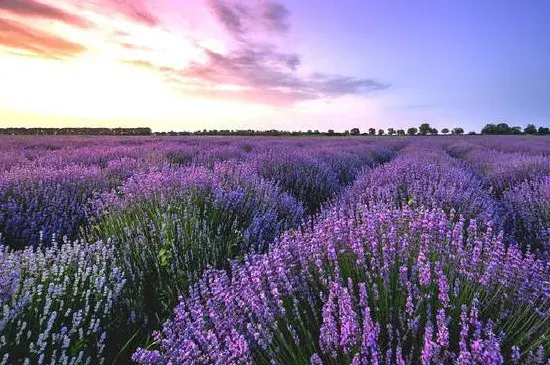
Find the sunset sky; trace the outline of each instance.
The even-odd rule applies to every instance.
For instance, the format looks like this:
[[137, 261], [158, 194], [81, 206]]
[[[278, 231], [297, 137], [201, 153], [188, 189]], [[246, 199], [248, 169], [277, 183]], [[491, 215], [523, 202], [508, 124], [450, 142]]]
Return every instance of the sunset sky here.
[[467, 130], [479, 130], [484, 123], [505, 121], [512, 125], [550, 125], [550, 1], [462, 0], [412, 1], [314, 0], [0, 0], [0, 126], [85, 126], [89, 127], [148, 126], [155, 130], [238, 129], [285, 129], [290, 130], [407, 127], [426, 121], [439, 128], [461, 126]]

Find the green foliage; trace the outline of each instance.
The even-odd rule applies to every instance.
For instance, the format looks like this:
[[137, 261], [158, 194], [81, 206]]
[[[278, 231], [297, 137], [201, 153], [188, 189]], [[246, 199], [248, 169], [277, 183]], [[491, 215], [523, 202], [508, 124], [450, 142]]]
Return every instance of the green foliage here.
[[181, 165], [185, 165], [190, 164], [192, 160], [192, 156], [187, 152], [183, 151], [172, 151], [168, 153], [166, 157], [168, 162], [171, 164]]
[[[117, 333], [113, 333], [114, 340], [108, 344], [110, 353], [115, 352], [138, 330], [138, 335], [131, 338], [136, 343], [145, 344], [150, 341], [148, 337], [152, 330], [157, 329], [170, 315], [179, 295], [183, 294], [201, 275], [207, 266], [222, 268], [227, 265], [227, 259], [238, 257], [243, 241], [241, 230], [237, 228], [237, 216], [214, 206], [210, 196], [201, 191], [193, 191], [185, 196], [181, 196], [165, 201], [155, 198], [141, 201], [120, 211], [106, 213], [92, 229], [92, 235], [103, 240], [112, 239], [120, 254], [118, 258], [120, 265], [129, 279], [124, 289], [120, 307], [115, 320], [119, 324], [114, 326]], [[130, 352], [136, 345], [128, 347]]]
[[421, 124], [418, 130], [421, 135], [428, 135], [426, 134], [431, 133], [431, 129], [432, 129], [429, 123], [425, 123]]
[[106, 336], [104, 331], [109, 325], [109, 314], [117, 304], [125, 279], [116, 263], [114, 247], [99, 242], [94, 244], [65, 242], [61, 244], [55, 243], [52, 247], [28, 247], [21, 251], [14, 251], [4, 246], [0, 246], [0, 260], [3, 264], [0, 268], [0, 304], [3, 308], [0, 320], [0, 364], [40, 363], [46, 359], [50, 363], [99, 363], [103, 361]]

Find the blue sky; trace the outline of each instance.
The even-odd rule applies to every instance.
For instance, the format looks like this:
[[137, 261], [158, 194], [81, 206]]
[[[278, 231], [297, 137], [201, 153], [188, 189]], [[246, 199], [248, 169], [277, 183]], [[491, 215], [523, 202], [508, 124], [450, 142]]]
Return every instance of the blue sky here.
[[512, 125], [550, 125], [550, 1], [389, 1], [191, 0], [187, 1], [159, 0], [154, 3], [136, 0], [81, 0], [76, 7], [73, 1], [4, 0], [0, 6], [0, 78], [7, 81], [0, 85], [0, 125], [97, 126], [128, 125], [150, 125], [156, 130], [213, 128], [298, 129], [400, 128], [427, 122], [439, 128], [461, 126], [468, 130], [479, 130], [486, 122], [507, 122]]
[[[549, 123], [550, 114], [550, 2], [485, 1], [345, 1], [334, 7], [334, 1], [322, 0], [315, 6], [308, 6], [304, 3], [293, 11], [297, 33], [309, 41], [303, 43], [305, 56], [324, 69], [335, 67], [359, 77], [369, 76], [390, 83], [391, 87], [380, 95], [371, 95], [381, 102], [390, 120], [431, 120], [442, 127], [448, 120], [460, 122], [469, 129], [476, 129], [487, 120], [503, 120], [522, 125], [528, 122]], [[329, 55], [317, 61], [313, 59], [320, 54]]]

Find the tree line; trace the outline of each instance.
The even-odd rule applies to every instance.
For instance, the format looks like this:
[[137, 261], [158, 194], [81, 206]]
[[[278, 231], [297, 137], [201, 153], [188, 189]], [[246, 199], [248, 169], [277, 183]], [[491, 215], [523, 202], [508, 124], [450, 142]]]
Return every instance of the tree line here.
[[[481, 134], [486, 135], [519, 135], [523, 134], [528, 135], [550, 135], [550, 128], [542, 126], [538, 128], [533, 124], [528, 124], [523, 130], [520, 126], [510, 127], [507, 123], [493, 124], [491, 123], [484, 126], [481, 131]], [[388, 128], [387, 132], [382, 129], [369, 128], [368, 132], [362, 133], [360, 132], [359, 128], [354, 128], [349, 131], [349, 134], [354, 135], [400, 135], [402, 136], [407, 135], [411, 136], [418, 135], [438, 135], [440, 134], [438, 129], [431, 127], [429, 123], [422, 123], [418, 128], [414, 127], [408, 128], [407, 130], [401, 129]], [[460, 127], [456, 127], [451, 129], [447, 128], [441, 129], [441, 134], [445, 135], [449, 134], [456, 135], [462, 135], [466, 132]], [[474, 130], [467, 133], [473, 135], [477, 134]], [[344, 134], [348, 134], [347, 130]]]
[[151, 135], [152, 131], [150, 127], [127, 128], [91, 128], [73, 127], [71, 128], [0, 128], [0, 135], [93, 135], [131, 136], [142, 136]]
[[542, 127], [537, 128], [534, 124], [528, 124], [523, 130], [518, 126], [510, 127], [507, 123], [492, 124], [492, 123], [484, 126], [481, 132], [482, 134], [493, 135], [516, 135], [520, 134], [533, 135], [546, 135], [550, 134], [550, 128], [546, 127]]
[[[429, 123], [422, 123], [418, 128], [414, 127], [403, 129], [387, 128], [387, 130], [370, 128], [363, 132], [358, 128], [354, 128], [340, 132], [330, 129], [325, 132], [317, 130], [298, 131], [274, 130], [259, 131], [250, 129], [242, 130], [215, 129], [209, 130], [185, 131], [153, 132], [149, 127], [127, 128], [11, 128], [0, 128], [0, 135], [83, 135], [132, 136], [187, 136], [191, 135], [200, 136], [347, 136], [352, 135], [374, 136], [395, 135], [399, 136], [432, 135], [462, 135], [466, 133], [462, 127], [438, 129], [431, 127]], [[530, 123], [523, 129], [517, 126], [511, 127], [505, 123], [494, 124], [490, 123], [484, 126], [480, 133], [484, 135], [550, 135], [549, 127], [537, 127]], [[477, 132], [471, 131], [468, 135], [475, 135]]]
[[[193, 132], [155, 132], [154, 135], [169, 136], [186, 135], [235, 136], [336, 136], [361, 135], [375, 136], [392, 135], [402, 136], [429, 135], [462, 135], [466, 133], [462, 127], [448, 128], [442, 128], [441, 131], [435, 128], [431, 127], [429, 123], [422, 123], [418, 128], [414, 127], [403, 129], [388, 128], [387, 130], [371, 128], [363, 132], [358, 128], [354, 128], [341, 132], [337, 132], [332, 129], [322, 133], [318, 130], [296, 131], [291, 131], [269, 130], [265, 131], [247, 130], [201, 130]], [[528, 124], [526, 128], [516, 127], [510, 127], [505, 123], [499, 124], [488, 124], [482, 129], [481, 134], [496, 135], [519, 134], [531, 134], [546, 135], [550, 134], [549, 128], [545, 127], [536, 128], [533, 124]], [[474, 130], [467, 133], [473, 135], [477, 134]]]

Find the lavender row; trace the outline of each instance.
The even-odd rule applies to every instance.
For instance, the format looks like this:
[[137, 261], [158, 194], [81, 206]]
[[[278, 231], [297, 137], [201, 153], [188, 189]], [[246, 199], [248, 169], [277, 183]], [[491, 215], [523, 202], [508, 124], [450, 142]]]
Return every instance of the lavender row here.
[[490, 221], [500, 228], [502, 224], [503, 209], [484, 185], [484, 181], [472, 167], [446, 154], [441, 144], [427, 141], [421, 144], [417, 143], [410, 144], [403, 149], [397, 158], [391, 162], [370, 170], [360, 176], [350, 189], [344, 194], [344, 202], [352, 206], [360, 203], [374, 210], [400, 209], [404, 207], [428, 209], [441, 209], [455, 219], [462, 215], [466, 220], [473, 219], [483, 225]]
[[[228, 260], [254, 252], [266, 252], [271, 244], [286, 230], [298, 227], [307, 216], [316, 212], [304, 206], [304, 202], [313, 202], [318, 209], [327, 200], [336, 194], [364, 168], [389, 158], [394, 154], [393, 150], [383, 146], [357, 148], [357, 158], [346, 151], [335, 153], [324, 152], [325, 162], [318, 161], [312, 151], [290, 154], [279, 158], [263, 153], [252, 161], [232, 160], [220, 163], [216, 162], [210, 167], [194, 165], [186, 166], [165, 165], [159, 170], [136, 174], [115, 192], [103, 195], [96, 203], [98, 211], [104, 212], [94, 226], [95, 237], [105, 239], [112, 237], [123, 254], [120, 264], [129, 278], [120, 307], [122, 323], [130, 316], [132, 320], [117, 337], [128, 339], [132, 333], [139, 333], [132, 343], [142, 343], [150, 332], [169, 316], [179, 296], [198, 280], [207, 266], [226, 269]], [[264, 174], [266, 165], [280, 172], [268, 179]]]
[[335, 208], [308, 233], [289, 232], [275, 249], [265, 255], [249, 255], [243, 264], [234, 263], [229, 271], [209, 271], [179, 304], [173, 317], [156, 336], [158, 349], [139, 349], [132, 358], [142, 364], [178, 363], [183, 364], [348, 364], [468, 363], [501, 364], [505, 362], [545, 364], [549, 357], [550, 267], [547, 263], [503, 244], [501, 235], [494, 233], [491, 223], [479, 231], [475, 222], [451, 221], [443, 211], [394, 210], [373, 212], [360, 205], [353, 211]]
[[[444, 139], [241, 139], [237, 138], [177, 139], [140, 138], [95, 140], [79, 138], [70, 141], [54, 139], [29, 142], [16, 141], [0, 155], [21, 156], [4, 165], [0, 178], [6, 214], [0, 213], [0, 232], [13, 246], [13, 231], [28, 226], [17, 242], [25, 246], [25, 235], [44, 241], [61, 234], [85, 237], [96, 244], [72, 244], [14, 252], [3, 247], [3, 259], [10, 263], [0, 276], [4, 310], [0, 352], [7, 363], [38, 362], [124, 362], [135, 347], [152, 345], [148, 335], [170, 316], [179, 295], [182, 299], [175, 313], [150, 349], [133, 355], [139, 361], [190, 363], [371, 363], [461, 362], [465, 363], [542, 362], [548, 357], [548, 262], [505, 246], [499, 231], [502, 227], [516, 236], [532, 230], [534, 239], [545, 239], [547, 182], [535, 166], [527, 181], [503, 192], [505, 199], [499, 201], [473, 159], [467, 163], [446, 155], [443, 149], [456, 141]], [[303, 218], [322, 211], [312, 226], [299, 226]], [[448, 285], [449, 300], [439, 296], [439, 288]], [[503, 211], [516, 213], [512, 226]], [[73, 274], [78, 266], [89, 267], [83, 274]], [[98, 308], [89, 305], [88, 294]], [[217, 314], [225, 321], [216, 325]], [[246, 316], [239, 311], [247, 304]], [[190, 319], [181, 320], [186, 310]]]
[[116, 252], [113, 246], [99, 242], [94, 244], [78, 243], [65, 243], [44, 249], [29, 247], [20, 251], [11, 251], [6, 247], [0, 247], [0, 258], [2, 262], [0, 269], [0, 302], [2, 309], [0, 320], [0, 364], [32, 364], [55, 363], [64, 364], [103, 363], [105, 356], [104, 351], [107, 339], [107, 330], [113, 310], [118, 303], [125, 281], [122, 269], [116, 265]]
[[454, 143], [447, 146], [447, 151], [452, 155], [465, 161], [483, 174], [489, 186], [495, 195], [500, 198], [505, 191], [524, 181], [535, 180], [539, 178], [550, 174], [550, 159], [545, 154], [529, 154], [521, 152], [503, 152], [492, 148], [482, 147], [472, 143], [466, 142]]
[[[372, 139], [358, 139], [344, 148], [334, 148], [342, 143], [336, 140], [308, 139], [285, 140], [281, 139], [202, 138], [176, 139], [134, 138], [80, 138], [7, 139], [5, 151], [0, 154], [0, 240], [13, 247], [21, 247], [49, 242], [54, 234], [58, 237], [67, 236], [70, 241], [78, 238], [80, 232], [97, 213], [90, 204], [91, 199], [124, 185], [135, 175], [139, 178], [150, 173], [159, 173], [173, 167], [194, 165], [212, 169], [214, 164], [223, 161], [247, 161], [258, 166], [258, 161], [271, 161], [270, 168], [262, 166], [265, 178], [279, 178], [278, 182], [297, 196], [312, 212], [318, 210], [321, 204], [354, 178], [357, 172], [364, 166], [386, 160], [400, 142], [374, 143]], [[315, 174], [317, 186], [309, 186], [305, 176]], [[289, 163], [295, 171], [282, 172]]]
[[[528, 148], [525, 144], [523, 152], [504, 152], [470, 143], [461, 142], [448, 145], [447, 149], [451, 154], [464, 160], [479, 171], [492, 193], [501, 203], [504, 209], [503, 218], [504, 227], [512, 242], [516, 243], [526, 250], [532, 250], [544, 253], [550, 252], [549, 236], [550, 224], [550, 202], [547, 182], [550, 175], [550, 160], [545, 153], [525, 153]], [[539, 145], [544, 142], [548, 143], [548, 140], [540, 140]], [[536, 147], [534, 151], [540, 151]]]
[[547, 254], [550, 254], [550, 174], [537, 180], [524, 182], [516, 186], [504, 194], [503, 201], [509, 213], [507, 221], [507, 230], [518, 242], [518, 244], [523, 245], [528, 249], [536, 251], [541, 251]]

